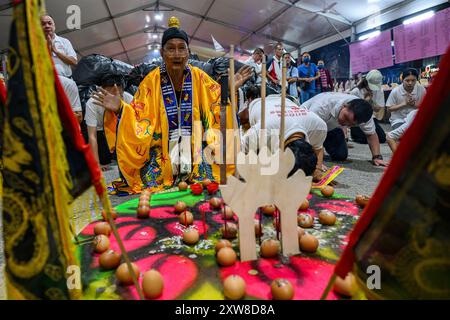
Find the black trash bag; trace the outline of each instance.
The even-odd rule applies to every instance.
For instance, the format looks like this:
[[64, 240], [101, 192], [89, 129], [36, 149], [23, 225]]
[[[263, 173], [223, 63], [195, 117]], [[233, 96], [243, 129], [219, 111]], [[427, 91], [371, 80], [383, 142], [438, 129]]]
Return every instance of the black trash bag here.
[[[132, 69], [128, 76], [128, 86], [126, 91], [131, 93], [130, 90], [134, 90], [134, 87], [138, 87], [143, 80], [147, 75], [149, 73], [161, 65], [162, 61], [160, 60], [156, 60], [151, 63], [143, 63], [138, 65]], [[197, 67], [201, 69], [211, 76], [212, 72], [212, 65], [208, 63], [196, 60], [191, 59], [187, 62], [195, 67]]]
[[125, 88], [124, 92], [125, 91], [132, 95], [133, 96], [135, 95], [139, 87], [134, 85], [129, 85]]
[[87, 140], [88, 142], [88, 138], [87, 127], [85, 122], [86, 104], [87, 102], [90, 98], [93, 92], [96, 91], [96, 85], [87, 85], [89, 86], [80, 85], [78, 87], [80, 99], [82, 110], [82, 121], [80, 125], [82, 134], [86, 142]]
[[81, 105], [82, 107], [83, 115], [84, 115], [86, 108], [86, 104], [87, 102], [90, 98], [93, 92], [96, 91], [96, 85], [79, 85], [78, 87]]
[[205, 72], [210, 76], [212, 77], [213, 75], [213, 68], [212, 64], [198, 60], [194, 59], [189, 59], [188, 64], [193, 65], [191, 66], [197, 67]]
[[103, 77], [110, 74], [127, 76], [133, 67], [121, 61], [112, 59], [102, 55], [96, 54], [91, 54], [93, 55], [86, 56], [81, 59], [74, 70], [72, 76], [74, 81], [79, 85], [88, 86], [96, 84], [98, 85]]
[[[220, 75], [226, 73], [229, 67], [229, 58], [221, 57], [217, 58], [215, 58], [208, 60], [207, 64], [208, 63], [212, 65], [212, 72], [211, 76], [215, 79], [218, 79]], [[234, 63], [235, 71], [236, 73], [241, 67], [245, 65], [245, 64], [234, 59]]]
[[142, 63], [133, 68], [128, 75], [128, 86], [136, 86], [138, 87], [143, 80], [147, 75], [149, 73], [153, 70], [161, 65], [161, 61], [156, 61], [152, 63]]

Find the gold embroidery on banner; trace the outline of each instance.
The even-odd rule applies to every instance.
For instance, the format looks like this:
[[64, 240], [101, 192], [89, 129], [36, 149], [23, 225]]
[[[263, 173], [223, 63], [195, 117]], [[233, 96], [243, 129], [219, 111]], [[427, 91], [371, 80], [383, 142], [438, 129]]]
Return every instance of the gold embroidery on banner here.
[[66, 296], [62, 290], [58, 288], [50, 288], [45, 293], [47, 297], [52, 300], [67, 300], [67, 298]]
[[445, 188], [446, 187], [450, 187], [450, 156], [446, 154], [443, 154], [437, 159], [431, 162], [428, 168], [428, 171], [433, 174], [436, 181], [439, 185]]
[[19, 235], [23, 235], [26, 230], [26, 224], [28, 220], [28, 212], [30, 212], [30, 209], [25, 202], [19, 200], [21, 196], [17, 196], [13, 193], [11, 193], [9, 189], [5, 188], [3, 196], [3, 203], [4, 225], [3, 223], [5, 243], [9, 242], [15, 236]]
[[29, 180], [33, 183], [37, 183], [39, 181], [39, 177], [36, 172], [30, 170], [26, 170], [23, 172], [23, 176]]
[[61, 267], [54, 265], [47, 264], [44, 269], [45, 274], [51, 279], [56, 282], [62, 279], [63, 277], [63, 273]]
[[[7, 258], [8, 262], [8, 267], [15, 276], [19, 278], [30, 278], [39, 274], [42, 270], [49, 256], [48, 238], [46, 228], [46, 222], [42, 217], [43, 213], [41, 212], [35, 216], [35, 218], [28, 220], [27, 229], [30, 228], [33, 230], [27, 230], [24, 232], [31, 231], [35, 234], [35, 240], [33, 244], [33, 250], [31, 258], [27, 261], [19, 261], [15, 255], [11, 255]], [[17, 234], [6, 241], [5, 246], [9, 252], [14, 252], [21, 239], [20, 235]]]
[[25, 150], [25, 146], [13, 131], [8, 122], [5, 122], [4, 129], [4, 137], [5, 141], [3, 145], [3, 164], [6, 170], [11, 171], [15, 173], [21, 173], [21, 166], [31, 163], [32, 159], [31, 155]]
[[30, 137], [32, 137], [34, 133], [33, 132], [32, 128], [29, 125], [25, 120], [24, 118], [19, 117], [15, 117], [13, 120], [13, 122], [14, 126], [24, 134]]
[[[14, 48], [10, 47], [9, 47], [7, 68], [8, 72], [10, 78], [14, 76], [19, 68], [21, 63], [20, 58], [17, 54], [16, 50]], [[13, 65], [11, 65], [11, 61], [13, 61], [16, 63]]]

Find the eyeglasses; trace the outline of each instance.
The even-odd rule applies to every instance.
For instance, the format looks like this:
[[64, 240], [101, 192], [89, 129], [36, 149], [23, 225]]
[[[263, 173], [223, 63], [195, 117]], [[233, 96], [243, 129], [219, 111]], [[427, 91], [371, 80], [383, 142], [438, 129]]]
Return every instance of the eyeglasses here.
[[168, 55], [174, 55], [178, 52], [179, 55], [183, 55], [183, 56], [187, 54], [188, 52], [188, 48], [186, 47], [180, 48], [170, 47], [166, 47], [162, 49], [166, 52], [167, 52]]

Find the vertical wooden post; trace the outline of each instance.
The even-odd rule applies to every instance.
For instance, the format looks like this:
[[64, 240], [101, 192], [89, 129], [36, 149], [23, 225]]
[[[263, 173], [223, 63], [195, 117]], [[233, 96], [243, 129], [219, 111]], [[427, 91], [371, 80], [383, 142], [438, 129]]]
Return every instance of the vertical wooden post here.
[[227, 170], [226, 161], [226, 147], [227, 143], [226, 134], [227, 114], [228, 96], [228, 74], [226, 73], [221, 76], [220, 81], [221, 91], [220, 124], [221, 140], [220, 175], [220, 184], [224, 185], [227, 183], [226, 168]]
[[284, 152], [285, 146], [285, 140], [284, 136], [285, 130], [285, 123], [286, 95], [286, 62], [283, 54], [282, 59], [282, 74], [281, 95], [281, 113], [280, 134], [280, 140], [279, 144], [281, 153], [282, 152]]
[[266, 140], [264, 135], [263, 134], [266, 128], [266, 110], [265, 106], [266, 96], [266, 84], [267, 80], [266, 63], [266, 58], [265, 54], [263, 54], [262, 63], [261, 80], [262, 78], [261, 85], [261, 128], [259, 140], [259, 148], [261, 148], [266, 145], [265, 144]]
[[[237, 117], [236, 89], [235, 81], [234, 76], [235, 72], [234, 59], [234, 45], [231, 45], [230, 48], [229, 72], [231, 77], [230, 80], [230, 89], [231, 105], [233, 125], [233, 145], [234, 165], [237, 165], [237, 155], [240, 149], [240, 139], [239, 130], [236, 117]], [[235, 168], [235, 177], [239, 176], [238, 172]]]

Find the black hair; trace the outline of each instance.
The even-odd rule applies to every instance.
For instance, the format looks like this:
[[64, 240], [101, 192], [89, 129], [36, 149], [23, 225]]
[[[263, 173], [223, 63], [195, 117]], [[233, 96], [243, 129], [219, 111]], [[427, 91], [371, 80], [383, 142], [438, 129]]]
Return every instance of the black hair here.
[[348, 103], [348, 109], [354, 113], [354, 117], [357, 123], [359, 124], [368, 122], [372, 117], [373, 113], [373, 109], [370, 103], [367, 101], [363, 99], [354, 99]]
[[363, 77], [357, 85], [357, 88], [360, 89], [364, 89], [368, 91], [370, 94], [372, 91], [369, 87], [369, 85], [367, 80], [364, 76], [364, 79]]
[[309, 52], [307, 51], [305, 52], [303, 52], [301, 56], [306, 55], [304, 54], [309, 54], [307, 55], [311, 56]]
[[262, 54], [264, 54], [264, 50], [261, 48], [257, 48], [253, 51], [253, 55], [254, 53], [258, 53], [258, 52]]
[[259, 87], [255, 85], [250, 85], [246, 91], [246, 100], [251, 99], [253, 100], [260, 97], [260, 91]]
[[113, 85], [121, 86], [124, 90], [125, 88], [125, 81], [123, 76], [122, 75], [112, 74], [108, 74], [104, 76], [103, 76], [100, 81], [100, 86], [105, 87], [115, 86]]
[[295, 140], [287, 145], [287, 148], [291, 149], [295, 157], [295, 163], [294, 167], [288, 175], [288, 177], [292, 176], [297, 170], [302, 169], [305, 173], [306, 176], [311, 176], [315, 170], [317, 163], [317, 157], [314, 151], [312, 146], [303, 138]]
[[403, 70], [402, 74], [402, 78], [403, 80], [407, 77], [413, 75], [411, 76], [415, 76], [418, 81], [419, 77], [419, 74], [417, 70], [413, 68], [407, 68]]

